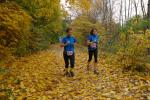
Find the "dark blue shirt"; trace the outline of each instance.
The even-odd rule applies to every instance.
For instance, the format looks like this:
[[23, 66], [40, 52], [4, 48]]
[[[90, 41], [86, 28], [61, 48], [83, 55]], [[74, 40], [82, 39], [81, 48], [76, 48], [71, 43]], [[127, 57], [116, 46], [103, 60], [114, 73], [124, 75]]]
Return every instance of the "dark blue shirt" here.
[[73, 51], [74, 53], [74, 43], [76, 43], [76, 39], [72, 36], [67, 36], [62, 39], [62, 43], [66, 44], [67, 43], [69, 44], [64, 47], [64, 51], [67, 51], [65, 52], [69, 51]]
[[99, 41], [98, 36], [99, 35], [91, 34], [88, 36], [88, 41], [95, 43], [96, 47], [92, 47], [91, 45], [88, 46], [88, 50], [91, 51], [92, 51], [98, 48], [98, 39]]

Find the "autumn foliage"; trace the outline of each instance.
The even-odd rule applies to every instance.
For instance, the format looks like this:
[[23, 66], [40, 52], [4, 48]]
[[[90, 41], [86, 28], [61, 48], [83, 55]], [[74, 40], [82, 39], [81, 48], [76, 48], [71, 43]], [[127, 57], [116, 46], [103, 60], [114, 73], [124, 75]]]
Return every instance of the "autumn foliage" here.
[[[54, 43], [59, 40], [58, 39], [57, 32], [61, 32], [62, 28], [62, 20], [61, 16], [63, 15], [61, 12], [60, 4], [57, 0], [55, 1], [48, 1], [50, 0], [44, 1], [40, 1], [34, 0], [30, 2], [30, 0], [24, 0], [22, 1], [14, 0], [14, 2], [11, 2], [9, 1], [5, 3], [0, 3], [0, 23], [1, 21], [0, 28], [0, 44], [3, 48], [7, 48], [8, 49], [1, 54], [2, 56], [7, 51], [14, 55], [21, 56], [31, 53], [31, 52], [40, 50], [48, 48], [49, 44], [52, 43]], [[45, 8], [42, 7], [45, 6]], [[58, 24], [55, 23], [57, 22]]]
[[[111, 0], [66, 0], [66, 6], [69, 5], [67, 9], [63, 8], [59, 0], [1, 0], [0, 3], [0, 100], [108, 100], [150, 100], [150, 54], [150, 28], [149, 30], [150, 22], [144, 15], [142, 17], [137, 15], [127, 19], [123, 22], [123, 16], [120, 15], [120, 23], [117, 23], [113, 17], [113, 13]], [[73, 30], [73, 35], [77, 38], [78, 44], [74, 47], [76, 48], [75, 67], [73, 70], [76, 75], [73, 77], [64, 77], [64, 66], [62, 54], [64, 49], [59, 47], [59, 39], [66, 35], [65, 31], [67, 27], [71, 27]], [[88, 52], [87, 51], [87, 36], [89, 35], [92, 28], [96, 28], [99, 36], [98, 51], [98, 67], [99, 75], [93, 74], [93, 64], [90, 64], [90, 71], [87, 71]]]
[[25, 52], [27, 48], [28, 44], [28, 39], [30, 35], [29, 29], [30, 31], [31, 21], [31, 17], [16, 4], [13, 2], [14, 3], [0, 4], [0, 23], [1, 21], [0, 28], [0, 44], [3, 49], [1, 49], [1, 55], [6, 54], [8, 54], [4, 52], [11, 51], [9, 52], [14, 53], [12, 54], [19, 53], [20, 50], [25, 50], [21, 52]]

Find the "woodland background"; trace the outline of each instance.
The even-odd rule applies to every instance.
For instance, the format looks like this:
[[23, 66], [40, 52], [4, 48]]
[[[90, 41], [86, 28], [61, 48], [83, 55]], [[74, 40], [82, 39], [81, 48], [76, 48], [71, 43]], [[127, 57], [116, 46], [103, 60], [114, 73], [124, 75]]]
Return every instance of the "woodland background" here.
[[[67, 0], [65, 5], [70, 4], [67, 7], [71, 13], [71, 14], [62, 6], [59, 0], [46, 0], [42, 1], [38, 0], [21, 0], [23, 1], [17, 0], [1, 0], [0, 3], [0, 60], [9, 59], [12, 55], [17, 56], [22, 56], [30, 54], [37, 51], [46, 49], [52, 44], [59, 42], [59, 38], [63, 36], [65, 31], [66, 27], [71, 26], [74, 30], [74, 34], [78, 39], [79, 43], [83, 45], [85, 44], [86, 38], [89, 33], [89, 31], [92, 27], [96, 27], [99, 31], [99, 34], [101, 38], [101, 47], [103, 51], [111, 53], [120, 54], [119, 56], [122, 60], [127, 59], [131, 59], [131, 63], [133, 63], [133, 60], [146, 56], [150, 53], [149, 46], [149, 41], [150, 13], [149, 0], [147, 5], [145, 5], [143, 0], [141, 0], [138, 2], [135, 0], [121, 0], [120, 5], [120, 13], [119, 17], [119, 22], [116, 22], [113, 16], [114, 12], [114, 5], [113, 5], [115, 1], [107, 0], [94, 0], [96, 1], [88, 0], [81, 0], [83, 1], [75, 0]], [[139, 9], [142, 13], [137, 13]], [[133, 11], [135, 11], [135, 15], [132, 15]]]
[[[114, 4], [115, 0], [66, 0], [66, 8], [61, 4], [60, 0], [0, 0], [0, 66], [0, 75], [4, 77], [3, 72], [12, 66], [14, 62], [18, 59], [31, 55], [44, 50], [49, 50], [51, 46], [59, 44], [59, 39], [65, 35], [65, 31], [67, 27], [72, 27], [74, 31], [73, 35], [74, 34], [78, 40], [79, 44], [82, 48], [85, 48], [85, 44], [86, 38], [93, 27], [97, 28], [100, 38], [100, 55], [105, 56], [112, 58], [110, 61], [115, 61], [115, 63], [120, 65], [122, 69], [132, 71], [136, 71], [140, 72], [140, 74], [149, 76], [150, 68], [150, 60], [149, 62], [150, 54], [150, 0], [147, 0], [147, 4], [145, 4], [144, 0], [122, 0], [118, 3], [119, 7], [119, 13], [117, 18], [118, 22], [114, 16]], [[15, 80], [15, 82], [19, 83], [19, 80]], [[0, 78], [1, 81], [4, 78]], [[6, 92], [9, 93], [9, 91]]]

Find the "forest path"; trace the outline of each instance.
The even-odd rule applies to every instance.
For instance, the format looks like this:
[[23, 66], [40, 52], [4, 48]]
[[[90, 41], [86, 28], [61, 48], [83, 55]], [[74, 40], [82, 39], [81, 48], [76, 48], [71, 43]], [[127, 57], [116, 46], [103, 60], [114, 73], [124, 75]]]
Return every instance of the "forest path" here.
[[9, 87], [13, 89], [13, 95], [19, 99], [35, 100], [107, 100], [117, 100], [115, 99], [122, 100], [150, 100], [150, 78], [142, 77], [129, 73], [122, 73], [122, 69], [118, 67], [117, 68], [115, 64], [110, 64], [111, 60], [106, 60], [109, 59], [105, 57], [101, 57], [99, 60], [99, 70], [100, 74], [98, 75], [94, 75], [92, 71], [89, 73], [86, 72], [87, 53], [82, 49], [77, 49], [76, 56], [75, 77], [72, 78], [63, 76], [64, 64], [62, 54], [62, 50], [58, 45], [54, 45], [56, 46], [52, 46], [49, 50], [39, 52], [30, 56], [22, 58], [19, 60], [13, 63], [13, 66], [12, 71], [16, 74], [17, 78], [21, 81], [19, 84], [15, 85], [10, 85]]

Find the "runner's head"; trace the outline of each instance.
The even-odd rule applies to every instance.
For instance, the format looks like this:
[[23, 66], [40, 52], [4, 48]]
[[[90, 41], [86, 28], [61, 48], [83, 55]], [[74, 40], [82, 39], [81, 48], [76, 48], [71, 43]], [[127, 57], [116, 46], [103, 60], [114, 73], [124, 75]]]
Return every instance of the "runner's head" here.
[[72, 28], [67, 28], [66, 30], [67, 36], [71, 36], [72, 34]]
[[95, 28], [93, 28], [90, 33], [92, 35], [96, 35], [97, 33], [97, 29]]

